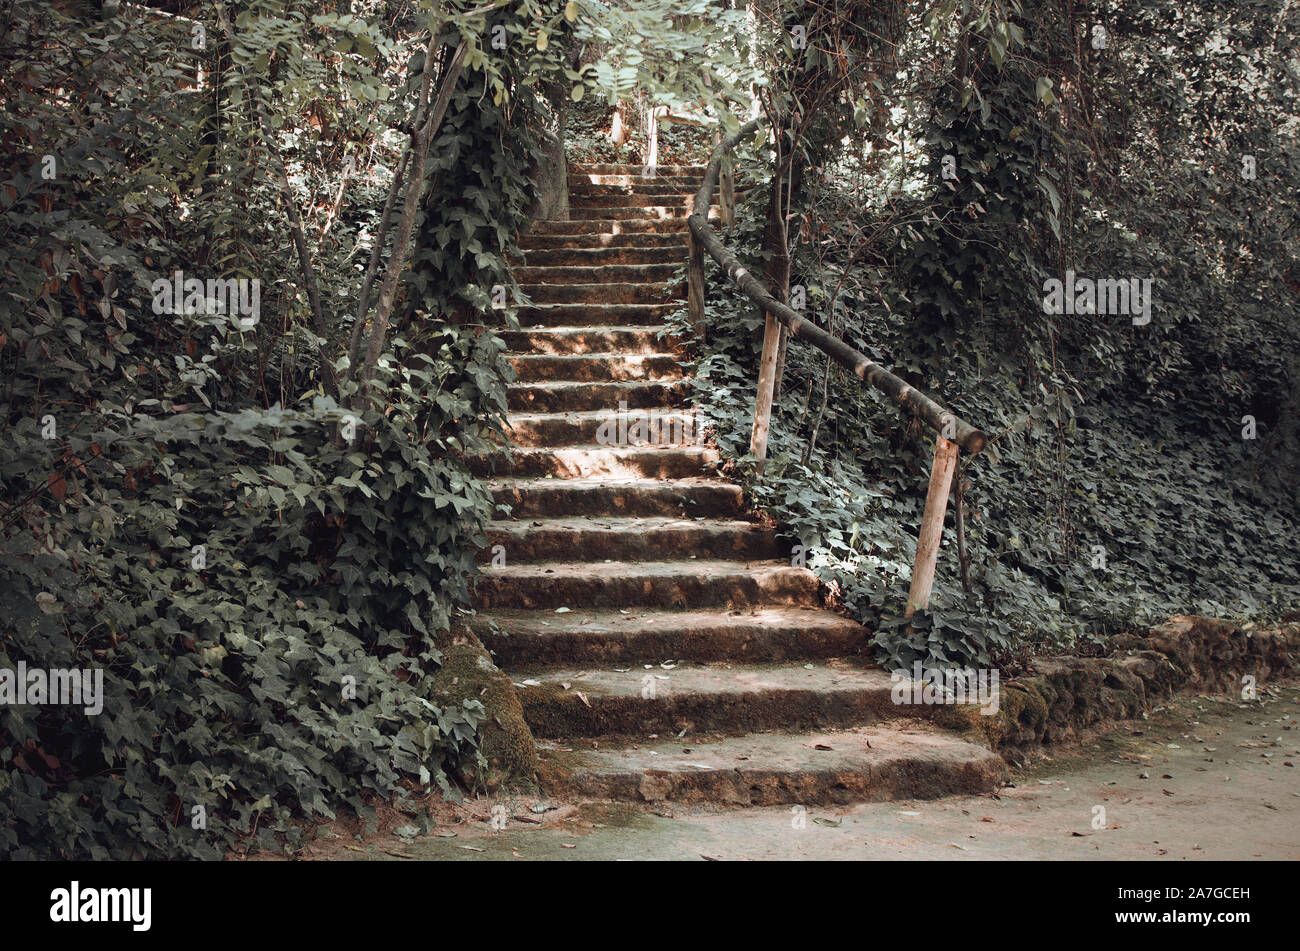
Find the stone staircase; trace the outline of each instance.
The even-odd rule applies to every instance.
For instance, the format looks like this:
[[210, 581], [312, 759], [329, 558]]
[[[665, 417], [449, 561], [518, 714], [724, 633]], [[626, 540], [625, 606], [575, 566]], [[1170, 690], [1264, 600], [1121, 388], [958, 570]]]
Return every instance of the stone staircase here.
[[[538, 221], [522, 242], [524, 260], [514, 273], [534, 304], [520, 310], [521, 331], [506, 333], [519, 381], [508, 390], [514, 454], [473, 460], [510, 516], [492, 523], [472, 628], [514, 682], [543, 761], [542, 781], [547, 793], [582, 797], [762, 805], [919, 798], [995, 789], [1004, 767], [995, 753], [932, 728], [918, 708], [893, 704], [889, 675], [865, 662], [867, 631], [824, 606], [815, 575], [792, 565], [769, 527], [748, 517], [739, 487], [716, 476], [717, 452], [691, 436], [681, 356], [662, 321], [682, 303], [673, 277], [686, 258], [686, 219], [703, 167], [662, 167], [654, 178], [630, 166], [594, 165], [571, 168], [571, 221]], [[654, 419], [668, 443], [636, 444], [635, 421]], [[617, 423], [621, 406], [630, 431], [620, 441]], [[491, 567], [494, 547], [506, 563]]]

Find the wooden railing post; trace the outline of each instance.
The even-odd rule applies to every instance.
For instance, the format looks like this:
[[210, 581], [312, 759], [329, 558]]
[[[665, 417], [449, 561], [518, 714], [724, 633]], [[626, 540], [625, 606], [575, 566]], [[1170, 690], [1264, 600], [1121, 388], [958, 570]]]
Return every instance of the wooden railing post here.
[[765, 314], [765, 327], [750, 449], [750, 454], [758, 460], [757, 468], [760, 475], [764, 470], [776, 374], [777, 356], [781, 325], [770, 311]]
[[689, 314], [696, 337], [702, 342], [705, 338], [705, 306], [707, 289], [705, 283], [704, 260], [704, 246], [688, 227], [688, 284], [687, 291]]
[[918, 543], [905, 616], [911, 617], [917, 609], [927, 609], [933, 584], [947, 503], [958, 452], [957, 444], [940, 434], [937, 438], [935, 455]]
[[659, 111], [660, 107], [652, 104], [649, 111], [649, 126], [647, 130], [647, 151], [646, 174], [652, 176], [657, 174], [658, 158]]

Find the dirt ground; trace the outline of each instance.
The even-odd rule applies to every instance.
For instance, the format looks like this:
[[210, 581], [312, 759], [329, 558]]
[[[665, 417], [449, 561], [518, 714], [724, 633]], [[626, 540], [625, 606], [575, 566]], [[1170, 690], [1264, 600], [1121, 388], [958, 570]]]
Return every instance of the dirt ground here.
[[1298, 859], [1300, 848], [1300, 682], [1278, 682], [1261, 689], [1259, 700], [1247, 703], [1218, 697], [1184, 696], [1154, 709], [1145, 720], [1127, 721], [1071, 747], [1055, 750], [1012, 774], [1011, 784], [996, 795], [836, 806], [715, 809], [599, 803], [567, 804], [538, 797], [474, 799], [457, 806], [440, 803], [430, 808], [433, 830], [421, 836], [399, 813], [386, 817], [377, 834], [358, 837], [354, 828], [327, 830], [297, 857], [320, 860], [526, 860], [1075, 859]]

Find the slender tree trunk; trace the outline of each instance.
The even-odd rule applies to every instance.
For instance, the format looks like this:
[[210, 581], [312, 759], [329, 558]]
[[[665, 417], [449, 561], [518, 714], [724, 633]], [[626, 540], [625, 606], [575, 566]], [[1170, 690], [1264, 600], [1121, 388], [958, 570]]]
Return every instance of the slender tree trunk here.
[[447, 108], [463, 67], [467, 47], [464, 41], [459, 45], [443, 77], [437, 101], [426, 121], [432, 87], [434, 51], [439, 37], [435, 29], [427, 47], [420, 95], [413, 127], [411, 171], [407, 184], [403, 210], [394, 239], [394, 245], [380, 290], [364, 365], [358, 380], [358, 398], [363, 398], [375, 373], [386, 338], [400, 277], [409, 248], [414, 222], [424, 185], [424, 172], [430, 144]]

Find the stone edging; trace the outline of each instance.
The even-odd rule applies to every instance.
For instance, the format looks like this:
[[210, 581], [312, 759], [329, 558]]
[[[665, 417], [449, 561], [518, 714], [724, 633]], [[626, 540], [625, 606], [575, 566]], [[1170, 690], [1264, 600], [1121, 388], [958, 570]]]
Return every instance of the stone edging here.
[[1126, 635], [1112, 639], [1112, 654], [1103, 658], [1060, 656], [1037, 658], [1031, 662], [1032, 673], [1002, 684], [998, 713], [982, 716], [976, 706], [936, 708], [936, 721], [950, 728], [976, 733], [1009, 762], [1022, 764], [1036, 747], [1069, 741], [1103, 721], [1136, 718], [1157, 699], [1181, 690], [1242, 693], [1244, 675], [1253, 676], [1257, 682], [1297, 669], [1296, 647], [1300, 647], [1300, 623], [1285, 623], [1281, 628], [1264, 630], [1209, 618], [1179, 616], [1151, 629], [1146, 636]]

